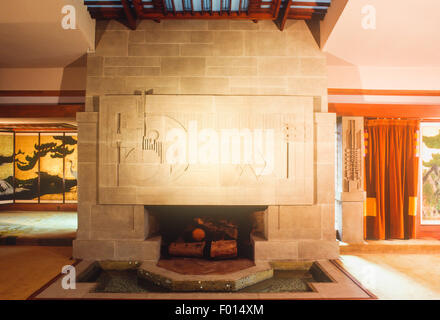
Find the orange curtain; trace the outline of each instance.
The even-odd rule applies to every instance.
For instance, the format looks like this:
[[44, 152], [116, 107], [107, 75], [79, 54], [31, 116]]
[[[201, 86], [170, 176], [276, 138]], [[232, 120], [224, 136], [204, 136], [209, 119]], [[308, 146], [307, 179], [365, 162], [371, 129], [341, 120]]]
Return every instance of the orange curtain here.
[[364, 235], [366, 239], [404, 239], [415, 238], [415, 218], [417, 203], [418, 163], [418, 135], [420, 124], [418, 120], [405, 120], [381, 119], [379, 120], [366, 120], [365, 127], [365, 187], [367, 194], [364, 216]]

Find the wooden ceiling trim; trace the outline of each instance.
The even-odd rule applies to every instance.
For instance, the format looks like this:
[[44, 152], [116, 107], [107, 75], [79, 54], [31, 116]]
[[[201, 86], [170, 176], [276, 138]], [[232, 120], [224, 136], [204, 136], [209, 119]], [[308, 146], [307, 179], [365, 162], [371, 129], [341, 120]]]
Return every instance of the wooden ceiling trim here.
[[85, 97], [86, 94], [84, 90], [0, 90], [0, 97], [74, 97], [72, 96], [79, 97]]
[[0, 118], [75, 118], [77, 112], [85, 112], [85, 104], [71, 104], [53, 105], [47, 104], [43, 105], [41, 104], [19, 105], [14, 105], [0, 104]]
[[[148, 1], [136, 0], [120, 0], [98, 1], [84, 0], [93, 18], [100, 19], [124, 19], [128, 21], [128, 26], [133, 29], [136, 27], [136, 19], [151, 19], [159, 22], [161, 19], [245, 19], [256, 21], [261, 20], [274, 20], [281, 30], [284, 26], [287, 19], [323, 19], [327, 13], [327, 9], [331, 4], [327, 1], [313, 1], [275, 0], [270, 1], [256, 0], [250, 0], [246, 3], [240, 0], [238, 6], [233, 9], [231, 0], [217, 0], [216, 10], [212, 0], [196, 0], [201, 2], [200, 3], [193, 0], [152, 0]], [[131, 12], [134, 8], [135, 15]]]
[[420, 105], [398, 104], [370, 104], [348, 103], [328, 103], [328, 112], [335, 113], [339, 116], [355, 116], [387, 118], [423, 119], [440, 119], [440, 105]]

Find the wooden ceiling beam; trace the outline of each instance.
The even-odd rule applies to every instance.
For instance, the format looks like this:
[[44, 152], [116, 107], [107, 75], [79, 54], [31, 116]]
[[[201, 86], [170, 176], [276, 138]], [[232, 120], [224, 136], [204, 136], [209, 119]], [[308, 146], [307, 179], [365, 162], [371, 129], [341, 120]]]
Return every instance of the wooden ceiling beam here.
[[142, 0], [132, 0], [132, 2], [137, 18], [140, 19], [143, 17], [143, 7]]
[[133, 30], [137, 29], [136, 28], [136, 20], [133, 15], [129, 4], [128, 1], [129, 0], [121, 0], [125, 16], [128, 22], [128, 26]]
[[314, 2], [303, 2], [293, 1], [292, 5], [299, 6], [309, 6], [313, 7], [320, 6], [324, 6], [329, 7], [330, 5], [330, 3], [326, 2], [322, 2], [318, 1]]
[[280, 30], [281, 32], [284, 29], [287, 18], [289, 14], [290, 8], [292, 6], [293, 0], [286, 0], [287, 3], [284, 4], [283, 8], [280, 9], [277, 17], [274, 21]]
[[273, 0], [276, 1], [274, 13], [274, 18], [277, 18], [279, 14], [281, 6], [282, 0]]

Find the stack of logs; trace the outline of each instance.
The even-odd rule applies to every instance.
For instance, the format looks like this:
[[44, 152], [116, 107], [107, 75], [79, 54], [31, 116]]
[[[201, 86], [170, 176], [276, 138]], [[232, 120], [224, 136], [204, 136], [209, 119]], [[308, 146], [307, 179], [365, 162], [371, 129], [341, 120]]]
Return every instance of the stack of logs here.
[[179, 237], [176, 242], [172, 242], [168, 247], [168, 253], [172, 256], [195, 257], [203, 257], [208, 254], [210, 258], [217, 259], [232, 258], [237, 257], [237, 250], [238, 228], [237, 224], [229, 220], [224, 219], [220, 220], [216, 220], [208, 218], [195, 218], [192, 224], [187, 227], [184, 231], [183, 236]]

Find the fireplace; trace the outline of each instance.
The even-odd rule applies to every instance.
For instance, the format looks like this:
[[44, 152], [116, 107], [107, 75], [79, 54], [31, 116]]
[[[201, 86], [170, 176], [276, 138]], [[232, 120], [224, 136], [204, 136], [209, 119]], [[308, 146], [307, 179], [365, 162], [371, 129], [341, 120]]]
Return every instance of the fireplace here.
[[261, 228], [260, 214], [268, 207], [242, 206], [148, 206], [147, 209], [156, 220], [155, 232], [162, 238], [161, 244], [160, 259], [166, 259], [181, 258], [181, 257], [213, 260], [234, 259], [254, 259], [254, 250], [251, 235], [258, 233]]
[[[338, 257], [338, 246], [335, 235], [334, 185], [335, 153], [335, 115], [327, 112], [326, 59], [303, 20], [294, 22], [282, 33], [263, 21], [244, 29], [224, 21], [200, 21], [162, 21], [159, 25], [144, 21], [137, 31], [130, 31], [121, 25], [98, 25], [99, 34], [96, 52], [88, 54], [86, 99], [85, 112], [78, 113], [78, 230], [73, 253], [74, 257], [90, 260], [147, 261], [154, 264], [161, 260], [186, 258], [192, 245], [202, 261], [232, 261], [249, 258], [253, 261], [267, 261], [332, 259]], [[254, 212], [258, 212], [258, 226], [252, 231]], [[226, 233], [237, 228], [237, 239]], [[145, 36], [157, 33], [158, 37]]]

